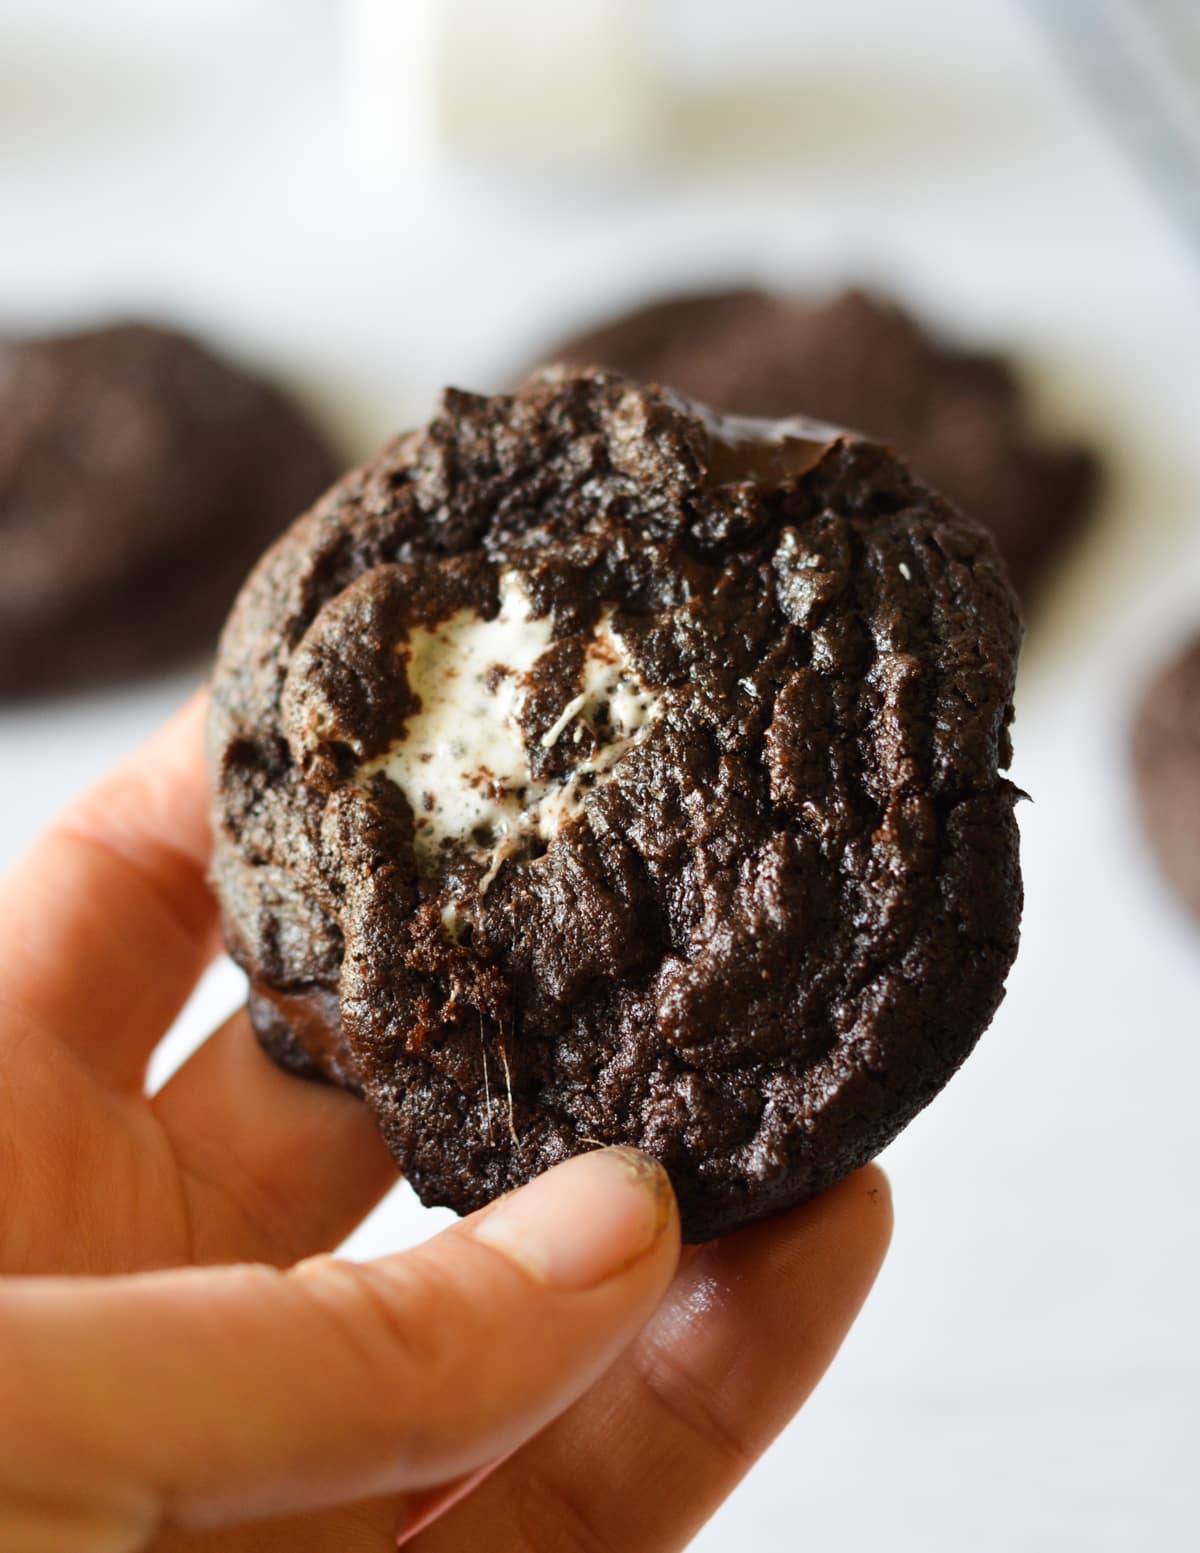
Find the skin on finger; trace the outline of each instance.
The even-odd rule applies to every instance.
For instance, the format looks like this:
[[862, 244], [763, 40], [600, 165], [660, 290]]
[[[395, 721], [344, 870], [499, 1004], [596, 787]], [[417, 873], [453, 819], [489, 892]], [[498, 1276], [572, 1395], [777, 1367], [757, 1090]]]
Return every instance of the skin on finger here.
[[392, 1553], [474, 1491], [501, 1463], [495, 1462], [457, 1479], [448, 1485], [417, 1494], [389, 1496], [302, 1515], [279, 1518], [205, 1532], [167, 1530], [154, 1539], [150, 1553], [248, 1553], [372, 1553]]
[[474, 1491], [499, 1463], [474, 1471], [448, 1485], [422, 1494], [389, 1496], [302, 1515], [279, 1518], [205, 1532], [167, 1530], [155, 1538], [148, 1553], [386, 1553], [390, 1552]]
[[244, 1009], [206, 1040], [149, 1103], [167, 1132], [188, 1184], [196, 1261], [267, 1260], [281, 1266], [338, 1244], [397, 1180], [397, 1169], [366, 1106], [345, 1091], [283, 1072], [264, 1054], [255, 1039]]
[[164, 1529], [146, 1546], [145, 1553], [395, 1553], [396, 1496], [386, 1497], [304, 1514], [259, 1520], [242, 1525], [197, 1532], [175, 1528]]
[[314, 1258], [285, 1274], [263, 1267], [192, 1270], [109, 1280], [12, 1280], [0, 1287], [0, 1526], [13, 1546], [34, 1546], [46, 1521], [90, 1529], [74, 1546], [114, 1553], [138, 1548], [163, 1524], [197, 1529], [443, 1484], [513, 1450], [583, 1393], [633, 1339], [671, 1282], [678, 1258], [678, 1218], [665, 1174], [632, 1150], [599, 1150], [563, 1165], [408, 1254], [361, 1265]]
[[402, 1546], [410, 1542], [428, 1526], [433, 1524], [478, 1490], [481, 1484], [502, 1465], [502, 1461], [495, 1461], [449, 1483], [419, 1495], [406, 1495], [399, 1506], [394, 1506], [392, 1519], [393, 1541], [396, 1546]]
[[461, 1553], [465, 1549], [539, 1549], [667, 1553], [685, 1546], [809, 1395], [837, 1351], [874, 1280], [891, 1236], [891, 1206], [886, 1177], [872, 1165], [798, 1210], [702, 1248], [685, 1263], [670, 1293], [630, 1350], [585, 1397], [489, 1478], [470, 1498], [411, 1543], [419, 1553]]
[[206, 698], [201, 692], [134, 756], [69, 808], [31, 847], [0, 885], [0, 928], [5, 944], [5, 1020], [27, 1049], [48, 1038], [60, 1040], [108, 1082], [127, 1087], [139, 1086], [148, 1057], [218, 947], [216, 905], [204, 877], [211, 852], [203, 758], [203, 726]]

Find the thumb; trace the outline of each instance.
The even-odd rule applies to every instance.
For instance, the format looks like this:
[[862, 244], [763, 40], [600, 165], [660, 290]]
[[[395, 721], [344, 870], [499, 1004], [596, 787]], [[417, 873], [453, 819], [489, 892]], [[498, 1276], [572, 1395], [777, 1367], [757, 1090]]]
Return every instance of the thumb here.
[[630, 1149], [607, 1149], [573, 1159], [411, 1252], [362, 1264], [317, 1257], [285, 1272], [255, 1265], [106, 1279], [29, 1279], [0, 1282], [0, 1547], [112, 1553], [137, 1549], [163, 1524], [198, 1528], [428, 1486], [455, 1477], [511, 1451], [579, 1396], [632, 1339], [666, 1290], [676, 1266], [680, 1234], [673, 1196], [662, 1168]]

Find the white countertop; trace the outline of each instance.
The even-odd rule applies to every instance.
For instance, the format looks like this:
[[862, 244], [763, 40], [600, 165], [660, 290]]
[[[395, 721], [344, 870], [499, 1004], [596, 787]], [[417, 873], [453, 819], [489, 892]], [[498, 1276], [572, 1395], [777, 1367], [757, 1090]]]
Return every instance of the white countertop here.
[[[9, 0], [0, 22], [0, 322], [36, 324], [123, 306], [179, 316], [283, 372], [337, 419], [356, 453], [426, 410], [439, 383], [495, 387], [565, 326], [659, 286], [755, 272], [794, 285], [878, 278], [971, 338], [1011, 343], [1027, 360], [1050, 422], [1079, 428], [1105, 445], [1113, 473], [1102, 523], [1076, 551], [1034, 617], [1019, 688], [1014, 779], [1034, 797], [1021, 810], [1027, 895], [1023, 946], [1001, 1014], [962, 1074], [887, 1154], [898, 1206], [894, 1251], [862, 1320], [814, 1401], [697, 1543], [698, 1549], [992, 1553], [1192, 1548], [1200, 1515], [1194, 1443], [1200, 1436], [1200, 1256], [1192, 1179], [1200, 1074], [1200, 932], [1165, 895], [1138, 835], [1126, 765], [1126, 729], [1138, 683], [1200, 610], [1200, 266], [1015, 2], [824, 5], [695, 3], [688, 14], [714, 47], [790, 54], [790, 119], [757, 147], [716, 131], [680, 166], [612, 176], [498, 173], [458, 166], [388, 199], [346, 177], [334, 69], [335, 11], [318, 0], [189, 0], [170, 7]], [[50, 812], [155, 726], [197, 676], [182, 673], [134, 688], [0, 711], [0, 862], [10, 859]], [[433, 1222], [402, 1189], [353, 1240], [359, 1253], [422, 1237]], [[172, 1050], [209, 1024], [238, 993], [228, 968], [207, 979]]]

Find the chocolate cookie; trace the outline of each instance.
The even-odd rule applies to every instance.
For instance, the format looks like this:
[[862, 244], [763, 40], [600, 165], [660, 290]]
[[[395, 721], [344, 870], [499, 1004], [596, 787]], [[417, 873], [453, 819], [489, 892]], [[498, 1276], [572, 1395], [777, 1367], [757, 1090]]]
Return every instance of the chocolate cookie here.
[[213, 687], [210, 740], [217, 883], [230, 951], [251, 975], [251, 1015], [263, 1045], [284, 1064], [361, 1090], [422, 1199], [468, 1211], [567, 1156], [601, 1143], [631, 1143], [661, 1158], [675, 1180], [687, 1238], [702, 1239], [805, 1200], [877, 1153], [952, 1075], [992, 1016], [1016, 949], [1021, 898], [1008, 729], [1020, 628], [1016, 602], [992, 542], [876, 444], [811, 423], [730, 419], [606, 372], [549, 372], [496, 399], [448, 391], [428, 429], [398, 439], [344, 480], [263, 558], [225, 630]]
[[1200, 916], [1200, 637], [1196, 638], [1158, 675], [1145, 692], [1134, 729], [1133, 750], [1144, 824], [1164, 873], [1190, 908]]
[[560, 346], [549, 359], [608, 366], [644, 381], [663, 383], [731, 412], [775, 416], [801, 411], [860, 429], [893, 445], [921, 477], [992, 530], [1022, 596], [1029, 594], [1043, 565], [1092, 510], [1099, 485], [1097, 459], [1084, 447], [1048, 443], [1033, 430], [1018, 382], [1009, 364], [997, 356], [959, 350], [934, 337], [895, 304], [853, 290], [826, 304], [812, 304], [748, 289], [702, 294], [654, 304]]
[[145, 325], [129, 324], [55, 338], [0, 341], [0, 694], [25, 693], [142, 672], [212, 642], [245, 571], [269, 542], [337, 476], [338, 462], [312, 427], [278, 392], [230, 365], [184, 335]]

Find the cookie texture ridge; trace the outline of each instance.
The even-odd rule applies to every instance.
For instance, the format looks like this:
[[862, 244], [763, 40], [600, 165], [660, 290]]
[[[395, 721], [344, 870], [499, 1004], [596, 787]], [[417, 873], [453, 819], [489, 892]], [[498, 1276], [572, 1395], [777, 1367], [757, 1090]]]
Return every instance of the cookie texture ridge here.
[[1043, 570], [1095, 508], [1101, 469], [1095, 453], [1081, 445], [1052, 442], [1036, 431], [1016, 374], [1001, 356], [962, 349], [935, 336], [907, 311], [877, 295], [850, 290], [827, 302], [810, 302], [750, 288], [684, 296], [651, 304], [560, 345], [549, 358], [615, 368], [643, 381], [663, 383], [727, 411], [776, 417], [801, 410], [859, 430], [893, 445], [918, 475], [992, 530], [1021, 596], [1030, 597]]
[[1200, 916], [1200, 636], [1194, 637], [1160, 672], [1143, 694], [1135, 725], [1133, 740], [1134, 761], [1144, 826], [1164, 875], [1193, 912]]
[[226, 362], [187, 335], [144, 324], [125, 324], [57, 337], [0, 341], [0, 695], [17, 695], [153, 672], [174, 657], [212, 647], [238, 586], [258, 555], [337, 475], [340, 464], [305, 418], [277, 391]]
[[423, 1200], [468, 1211], [577, 1151], [619, 1141], [655, 1154], [672, 1174], [688, 1239], [705, 1239], [809, 1198], [876, 1154], [947, 1082], [992, 1017], [1017, 946], [1021, 896], [1009, 735], [1020, 613], [992, 541], [873, 442], [799, 419], [776, 423], [725, 417], [608, 372], [559, 369], [493, 399], [447, 390], [428, 428], [396, 439], [332, 490], [260, 561], [227, 623], [213, 685], [209, 732], [217, 882], [229, 950], [250, 975], [254, 1029], [277, 1062], [360, 1092]]

